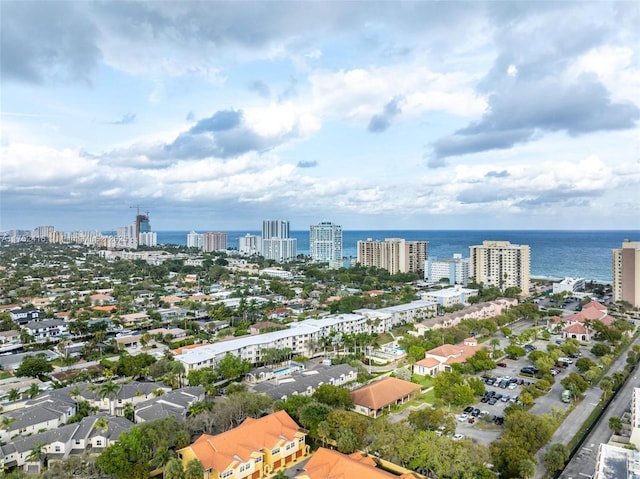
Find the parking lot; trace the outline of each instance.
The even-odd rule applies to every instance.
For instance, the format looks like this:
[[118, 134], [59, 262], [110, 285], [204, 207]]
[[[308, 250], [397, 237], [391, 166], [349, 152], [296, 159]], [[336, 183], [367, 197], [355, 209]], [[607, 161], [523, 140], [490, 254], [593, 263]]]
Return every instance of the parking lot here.
[[[504, 410], [506, 406], [516, 402], [523, 386], [536, 381], [536, 377], [521, 374], [521, 369], [534, 366], [527, 356], [517, 359], [504, 359], [497, 362], [502, 365], [484, 374], [486, 397], [492, 395], [490, 399], [484, 399], [472, 405], [472, 408], [478, 409], [481, 413], [469, 424], [469, 418], [461, 415], [471, 413], [462, 413], [457, 415], [457, 432], [473, 440], [487, 445], [501, 435], [502, 428], [491, 420], [496, 417], [504, 417]], [[565, 368], [556, 368], [560, 371], [555, 377], [555, 382], [549, 392], [535, 399], [534, 405], [527, 411], [537, 415], [548, 413], [554, 408], [561, 411], [569, 408], [570, 404], [561, 402], [561, 395], [564, 388], [559, 382], [571, 372], [578, 372], [574, 362]], [[526, 345], [528, 350], [532, 350], [531, 346], [547, 353], [547, 346], [561, 340], [555, 335], [550, 341], [538, 340]], [[580, 346], [580, 354], [597, 362], [596, 358], [590, 353], [589, 347]], [[488, 415], [488, 421], [481, 418], [484, 414]]]

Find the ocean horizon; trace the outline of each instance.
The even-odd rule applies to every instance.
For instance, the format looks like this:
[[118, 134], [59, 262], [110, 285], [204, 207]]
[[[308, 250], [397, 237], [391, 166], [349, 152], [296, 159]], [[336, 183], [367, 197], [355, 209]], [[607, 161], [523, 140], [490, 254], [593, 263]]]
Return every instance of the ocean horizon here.
[[[370, 239], [375, 240], [383, 240], [387, 238], [403, 238], [407, 240], [423, 240], [429, 242], [428, 257], [447, 258], [458, 252], [464, 257], [469, 257], [469, 246], [481, 244], [485, 240], [509, 241], [513, 244], [529, 245], [531, 253], [531, 277], [538, 278], [561, 279], [565, 277], [580, 277], [601, 283], [612, 284], [612, 250], [620, 247], [625, 239], [640, 241], [640, 230], [343, 230], [343, 254], [345, 258], [355, 258], [357, 254], [357, 241]], [[187, 234], [191, 231], [176, 230], [178, 231], [156, 231], [159, 244], [186, 245]], [[309, 255], [309, 230], [290, 231], [290, 237], [297, 239], [297, 254]], [[241, 231], [226, 231], [228, 239], [228, 247], [238, 249], [239, 238], [248, 234], [261, 235], [261, 230], [243, 230]], [[212, 230], [195, 231], [201, 233]]]

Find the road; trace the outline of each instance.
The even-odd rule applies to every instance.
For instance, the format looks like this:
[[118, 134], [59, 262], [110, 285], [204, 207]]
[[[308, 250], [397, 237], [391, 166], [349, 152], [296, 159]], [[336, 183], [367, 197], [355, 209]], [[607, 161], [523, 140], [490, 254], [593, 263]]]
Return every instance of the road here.
[[[620, 390], [615, 399], [585, 441], [583, 445], [559, 477], [563, 479], [574, 479], [588, 477], [594, 474], [598, 447], [601, 442], [608, 442], [611, 432], [608, 427], [608, 418], [613, 415], [620, 416], [628, 406], [632, 395], [632, 390], [638, 383], [634, 376], [628, 380], [624, 387]], [[578, 431], [598, 403], [602, 392], [599, 388], [595, 387], [587, 391], [583, 400], [565, 419], [555, 432], [549, 443], [538, 452], [537, 457], [538, 468], [535, 478], [539, 479], [544, 477], [545, 469], [543, 463], [544, 455], [552, 444], [557, 443], [568, 444]], [[623, 369], [626, 363], [626, 350], [611, 366], [609, 374]], [[629, 347], [640, 343], [640, 336], [638, 336]]]

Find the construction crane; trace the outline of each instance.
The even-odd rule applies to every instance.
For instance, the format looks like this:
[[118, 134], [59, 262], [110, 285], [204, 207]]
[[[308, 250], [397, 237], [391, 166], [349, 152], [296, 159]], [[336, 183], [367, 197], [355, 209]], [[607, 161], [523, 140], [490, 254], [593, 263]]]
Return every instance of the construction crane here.
[[[128, 207], [131, 208], [135, 208], [137, 212], [137, 216], [141, 215], [140, 214], [140, 208], [146, 208], [148, 207], [137, 205], [132, 205]], [[146, 215], [148, 216], [149, 212], [150, 211], [146, 211]]]

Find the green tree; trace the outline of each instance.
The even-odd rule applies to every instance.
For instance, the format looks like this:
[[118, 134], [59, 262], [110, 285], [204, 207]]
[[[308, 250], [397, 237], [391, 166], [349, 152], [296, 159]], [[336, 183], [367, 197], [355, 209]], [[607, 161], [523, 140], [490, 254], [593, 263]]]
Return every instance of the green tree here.
[[307, 396], [301, 395], [292, 395], [283, 401], [278, 401], [274, 404], [275, 410], [284, 410], [297, 422], [299, 422], [300, 414], [300, 409], [304, 406], [314, 401], [313, 399]]
[[522, 459], [518, 467], [519, 472], [522, 479], [530, 479], [535, 475], [536, 471], [536, 464], [533, 460], [529, 459]]
[[577, 373], [573, 372], [566, 377], [561, 380], [561, 384], [567, 389], [569, 390], [576, 396], [583, 394], [589, 387], [589, 384], [585, 381], [583, 377]]
[[596, 365], [590, 358], [584, 357], [580, 357], [582, 358], [577, 359], [575, 363], [576, 368], [582, 373], [584, 373], [590, 369], [591, 369], [597, 366]]
[[185, 479], [204, 479], [204, 469], [201, 463], [198, 459], [193, 459], [187, 463], [185, 471]]
[[595, 356], [600, 357], [607, 355], [611, 353], [611, 348], [609, 345], [602, 343], [597, 343], [592, 347], [591, 351]]
[[24, 358], [20, 365], [16, 370], [15, 373], [17, 377], [38, 377], [53, 371], [53, 367], [45, 357], [39, 355], [37, 356], [28, 356]]
[[566, 462], [569, 458], [569, 452], [566, 446], [560, 443], [554, 443], [544, 455], [543, 460], [548, 475], [553, 476], [556, 472], [561, 471], [564, 467]]
[[332, 408], [324, 404], [316, 402], [312, 402], [300, 408], [299, 414], [300, 424], [308, 430], [311, 437], [317, 437], [317, 427], [320, 422], [325, 421], [332, 410]]
[[343, 387], [337, 386], [330, 384], [322, 384], [317, 388], [312, 397], [316, 400], [333, 408], [338, 408], [349, 409], [354, 405], [351, 399], [349, 390]]
[[222, 377], [226, 379], [233, 379], [238, 378], [250, 371], [251, 365], [249, 362], [229, 353], [228, 352], [217, 365], [217, 370]]
[[477, 351], [474, 355], [466, 360], [466, 363], [471, 366], [474, 372], [478, 372], [490, 370], [495, 368], [496, 364], [490, 356], [487, 350], [483, 349]]
[[623, 426], [620, 417], [616, 416], [611, 416], [609, 419], [608, 424], [609, 428], [616, 434], [619, 434], [621, 431]]
[[163, 475], [163, 479], [185, 479], [185, 475], [182, 464], [181, 460], [177, 458], [171, 458], [167, 463], [164, 470]]
[[526, 353], [525, 349], [519, 346], [515, 345], [510, 345], [506, 347], [505, 346], [504, 352], [508, 355], [519, 358], [524, 356], [527, 354]]

